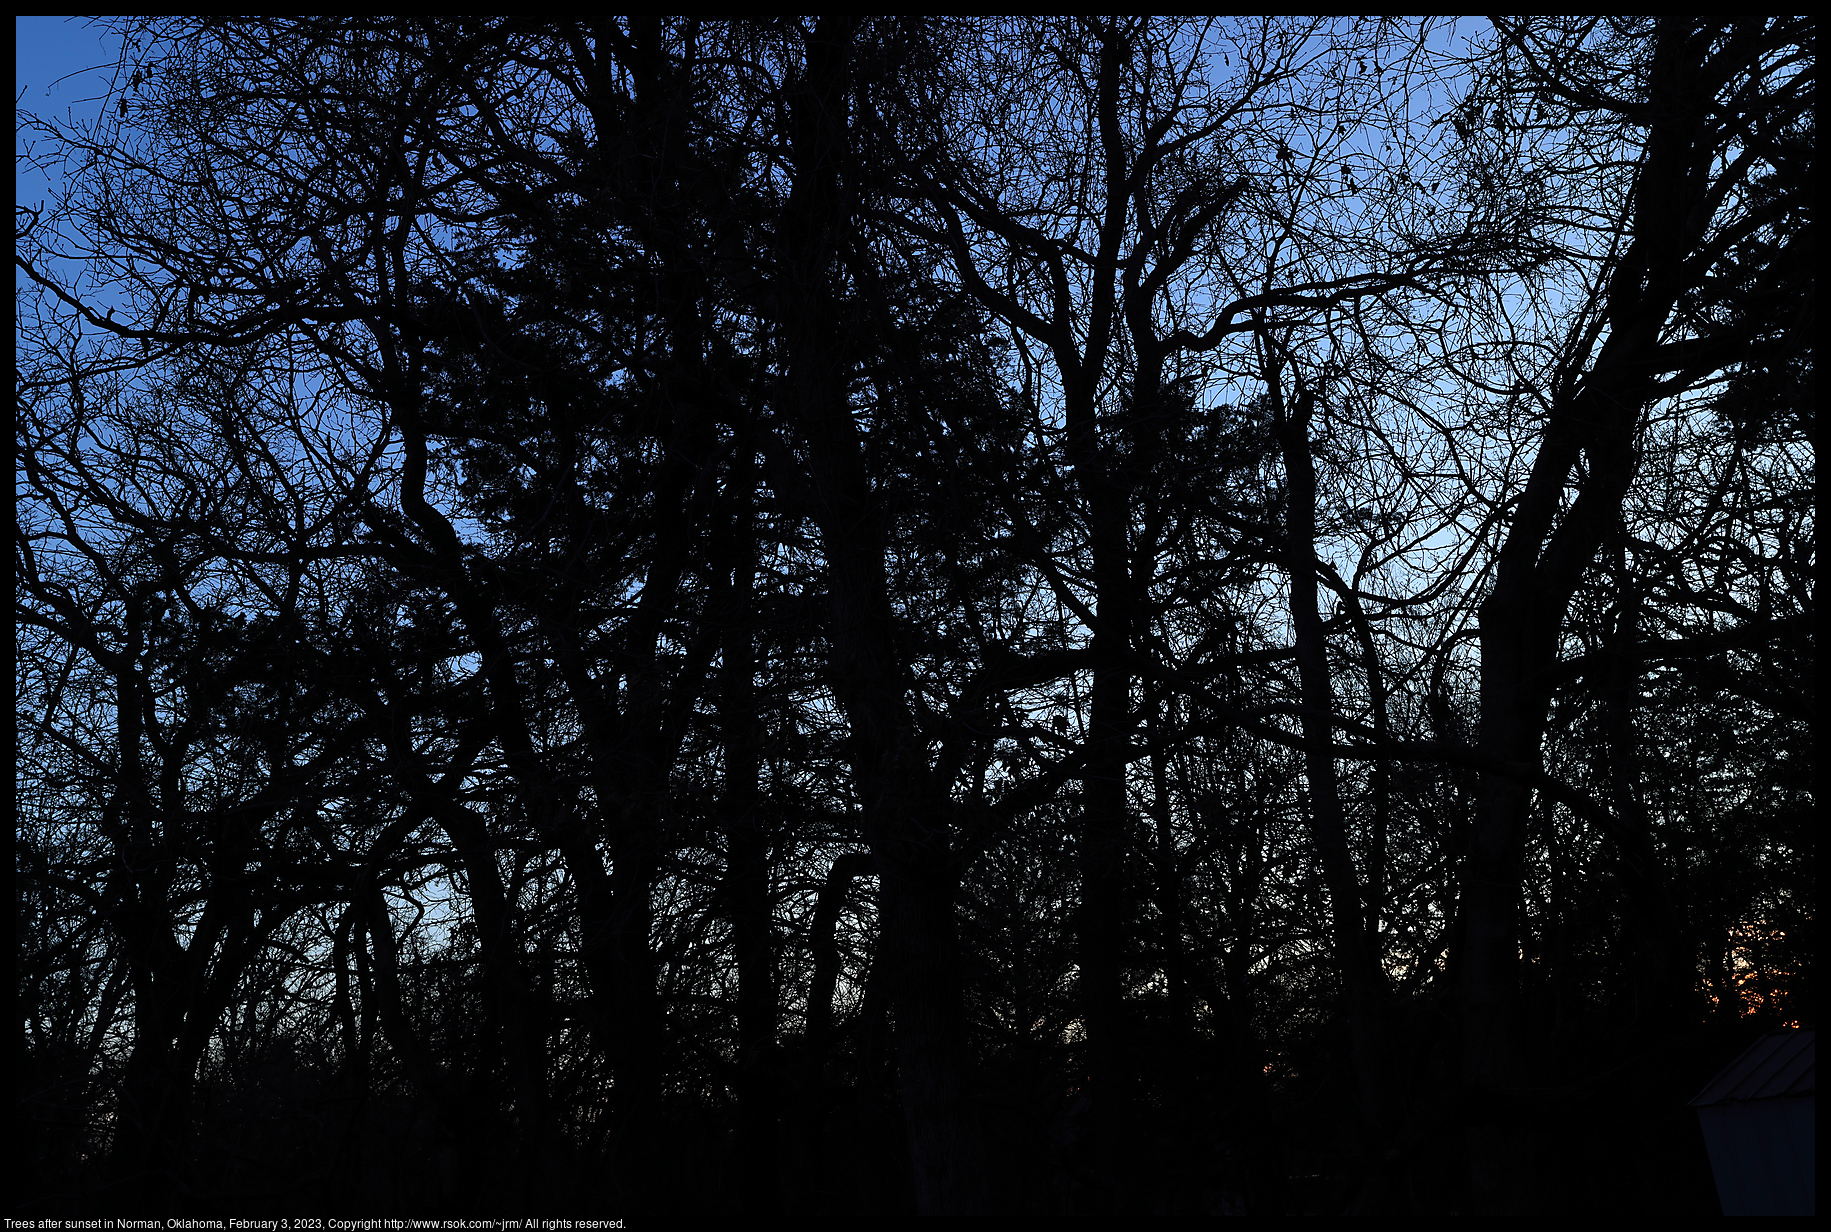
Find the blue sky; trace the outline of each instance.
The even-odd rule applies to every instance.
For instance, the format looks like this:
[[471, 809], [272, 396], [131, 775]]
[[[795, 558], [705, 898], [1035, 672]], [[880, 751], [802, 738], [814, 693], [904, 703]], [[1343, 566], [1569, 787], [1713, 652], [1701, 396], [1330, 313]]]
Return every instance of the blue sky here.
[[[106, 35], [94, 18], [58, 16], [16, 16], [15, 111], [35, 114], [61, 122], [84, 121], [97, 117], [106, 100], [108, 82], [118, 55], [118, 39]], [[16, 205], [35, 205], [52, 196], [57, 184], [39, 170], [25, 168], [17, 159], [25, 152], [27, 135], [19, 130], [16, 119]], [[16, 288], [24, 277], [15, 271]]]
[[[92, 18], [55, 16], [16, 16], [16, 93], [19, 105], [29, 110], [42, 110], [46, 89], [56, 79], [74, 71], [95, 66], [113, 67], [113, 50], [104, 47], [103, 34]], [[86, 82], [90, 87], [87, 93], [94, 94], [104, 86], [105, 77], [86, 76], [58, 86], [51, 97], [74, 96]]]
[[[118, 39], [106, 38], [91, 18], [54, 16], [16, 16], [16, 109], [58, 118], [86, 118], [99, 113], [117, 53]], [[43, 177], [16, 170], [16, 199], [24, 203], [45, 195], [47, 185]], [[16, 130], [16, 154], [24, 151], [23, 138]]]

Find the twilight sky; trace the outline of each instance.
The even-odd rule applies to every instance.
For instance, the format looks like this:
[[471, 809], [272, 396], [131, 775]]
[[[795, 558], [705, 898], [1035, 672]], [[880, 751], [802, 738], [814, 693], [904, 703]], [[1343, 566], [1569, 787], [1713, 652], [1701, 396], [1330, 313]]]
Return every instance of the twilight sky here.
[[[109, 38], [105, 47], [101, 30], [86, 18], [54, 16], [16, 16], [16, 109], [61, 118], [68, 114], [82, 116], [99, 112], [108, 74], [116, 59], [116, 40]], [[23, 177], [16, 176], [21, 201], [32, 196]], [[16, 153], [23, 149], [16, 132]]]
[[[118, 51], [118, 41], [90, 23], [91, 18], [56, 16], [16, 16], [15, 109], [61, 120], [91, 118], [99, 113]], [[35, 204], [46, 199], [53, 185], [43, 174], [23, 168], [16, 162], [16, 204]], [[25, 141], [16, 123], [16, 156], [25, 152]], [[16, 270], [16, 286], [21, 277]]]

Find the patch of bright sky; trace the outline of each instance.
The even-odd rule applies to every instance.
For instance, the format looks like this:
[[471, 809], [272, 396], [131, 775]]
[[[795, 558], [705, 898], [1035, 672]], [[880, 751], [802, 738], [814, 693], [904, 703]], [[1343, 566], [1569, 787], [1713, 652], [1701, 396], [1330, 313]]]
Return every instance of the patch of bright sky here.
[[[81, 124], [99, 117], [110, 95], [110, 84], [118, 59], [120, 40], [99, 24], [107, 19], [67, 16], [16, 16], [16, 56], [15, 101], [16, 113], [33, 113], [68, 124]], [[36, 207], [54, 199], [62, 180], [40, 167], [28, 166], [26, 158], [34, 146], [34, 135], [18, 126], [16, 118], [16, 206]], [[16, 287], [24, 286], [24, 276], [16, 269]]]

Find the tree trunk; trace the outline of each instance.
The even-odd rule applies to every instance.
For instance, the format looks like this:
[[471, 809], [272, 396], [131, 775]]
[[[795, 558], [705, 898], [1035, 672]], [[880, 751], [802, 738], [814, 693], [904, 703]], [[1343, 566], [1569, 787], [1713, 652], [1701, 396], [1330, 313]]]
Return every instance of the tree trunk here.
[[954, 915], [954, 888], [948, 871], [879, 856], [884, 943], [891, 966], [898, 1071], [918, 1210], [925, 1214], [988, 1214], [977, 1111], [972, 1105], [962, 988], [962, 971]]
[[[1683, 267], [1711, 213], [1704, 203], [1713, 182], [1695, 166], [1701, 129], [1694, 77], [1708, 41], [1692, 37], [1686, 20], [1660, 20], [1649, 79], [1650, 124], [1634, 192], [1631, 243], [1612, 271], [1598, 307], [1610, 330], [1587, 374], [1561, 372], [1543, 438], [1496, 565], [1494, 587], [1481, 608], [1480, 750], [1488, 757], [1529, 770], [1539, 770], [1563, 624], [1572, 596], [1605, 539], [1615, 532], [1635, 467], [1634, 436], [1641, 412], [1656, 393], [1662, 330], [1684, 286]], [[1522, 1034], [1520, 975], [1521, 876], [1532, 791], [1513, 776], [1483, 774], [1463, 885], [1463, 1078], [1475, 1100], [1489, 1105], [1493, 1122], [1470, 1134], [1473, 1204], [1482, 1213], [1523, 1213], [1534, 1205], [1533, 1145], [1506, 1108], [1506, 1094], [1531, 1080]], [[1630, 836], [1622, 856], [1647, 887], [1664, 886], [1651, 846]], [[1645, 902], [1658, 902], [1664, 890], [1645, 889]], [[1566, 488], [1578, 493], [1560, 518]]]
[[811, 934], [813, 969], [806, 1005], [806, 1029], [801, 1060], [801, 1189], [808, 1193], [823, 1187], [825, 1180], [825, 1124], [829, 1102], [825, 1068], [832, 1041], [833, 1005], [840, 965], [835, 933], [853, 879], [873, 871], [872, 857], [864, 853], [849, 853], [834, 860], [817, 900]]
[[774, 950], [769, 899], [768, 838], [760, 811], [756, 659], [752, 618], [756, 551], [752, 507], [754, 468], [748, 448], [741, 445], [732, 465], [730, 482], [734, 503], [732, 587], [728, 607], [721, 676], [721, 724], [724, 743], [724, 818], [727, 849], [726, 894], [734, 933], [739, 985], [738, 1024], [739, 1041], [737, 1187], [739, 1206], [747, 1214], [769, 1216], [779, 1208], [778, 1149], [779, 1094], [774, 1055], [778, 1025]]
[[189, 1123], [194, 1074], [183, 1067], [175, 1041], [179, 1030], [164, 980], [136, 979], [135, 1043], [123, 1073], [122, 1092], [116, 1111], [111, 1184], [105, 1192], [125, 1206], [154, 1215], [174, 1213], [182, 1190], [179, 1175]]
[[1271, 381], [1274, 404], [1280, 408], [1279, 432], [1287, 477], [1286, 548], [1291, 610], [1304, 712], [1302, 718], [1312, 831], [1327, 887], [1337, 967], [1341, 971], [1363, 1118], [1375, 1137], [1391, 1129], [1380, 1015], [1385, 983], [1368, 935], [1361, 887], [1349, 846], [1335, 760], [1332, 754], [1334, 699], [1318, 597], [1315, 518], [1316, 480], [1308, 432], [1314, 400], [1310, 391], [1301, 388], [1288, 412], [1276, 367]]
[[852, 18], [822, 18], [807, 45], [805, 70], [792, 110], [794, 187], [779, 227], [785, 278], [782, 329], [788, 360], [784, 393], [807, 442], [811, 502], [828, 566], [830, 673], [851, 733], [853, 770], [862, 797], [865, 827], [879, 871], [882, 942], [890, 968], [899, 1074], [918, 1208], [922, 1213], [963, 1214], [985, 1210], [976, 1110], [970, 1105], [961, 968], [956, 931], [949, 803], [944, 785], [936, 784], [909, 710], [887, 584], [885, 512], [872, 492], [846, 387], [851, 352], [832, 281], [842, 241], [854, 219], [839, 172], [849, 164], [849, 64], [856, 27]]

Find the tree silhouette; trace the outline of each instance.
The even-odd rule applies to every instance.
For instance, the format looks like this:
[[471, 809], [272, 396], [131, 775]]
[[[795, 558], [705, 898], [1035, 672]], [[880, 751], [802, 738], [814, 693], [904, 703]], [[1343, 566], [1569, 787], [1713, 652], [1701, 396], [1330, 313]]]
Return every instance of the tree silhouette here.
[[[21, 118], [71, 173], [62, 197], [18, 212], [18, 917], [28, 1208], [43, 1214], [232, 1212], [1197, 1213], [1710, 1210], [1681, 1100], [1752, 1031], [1811, 1018], [1814, 476], [1811, 30], [1802, 18], [1254, 19], [120, 17], [117, 87], [88, 125]], [[1607, 1140], [1636, 1143], [1606, 1195], [1555, 1163]]]

